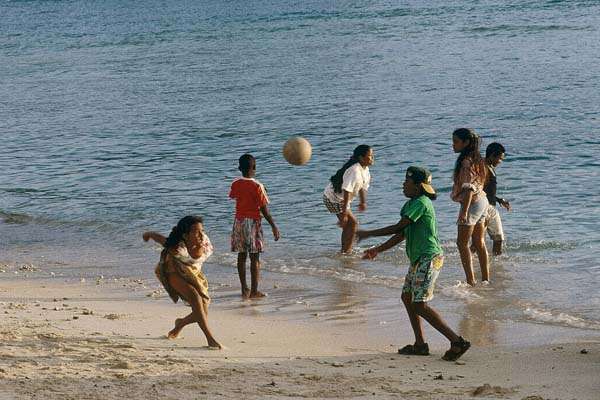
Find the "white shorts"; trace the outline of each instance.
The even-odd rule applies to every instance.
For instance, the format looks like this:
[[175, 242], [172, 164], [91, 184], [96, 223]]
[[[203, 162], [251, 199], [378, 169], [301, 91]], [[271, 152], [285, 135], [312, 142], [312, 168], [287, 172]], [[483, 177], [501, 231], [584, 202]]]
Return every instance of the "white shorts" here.
[[463, 225], [472, 226], [485, 221], [486, 217], [486, 213], [489, 203], [486, 196], [482, 195], [477, 201], [472, 201], [468, 210], [467, 217], [467, 221], [464, 223], [458, 223], [458, 225]]
[[502, 223], [499, 211], [495, 206], [489, 205], [487, 209], [486, 216], [486, 229], [488, 234], [493, 241], [504, 241], [504, 236]]

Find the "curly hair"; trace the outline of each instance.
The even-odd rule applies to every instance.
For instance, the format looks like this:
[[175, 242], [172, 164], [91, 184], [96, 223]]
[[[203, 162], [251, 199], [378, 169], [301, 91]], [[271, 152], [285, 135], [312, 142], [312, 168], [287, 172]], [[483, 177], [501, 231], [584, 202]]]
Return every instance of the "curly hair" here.
[[462, 166], [463, 161], [468, 158], [472, 163], [475, 166], [483, 171], [485, 171], [484, 163], [480, 153], [480, 148], [481, 138], [473, 129], [467, 128], [459, 128], [454, 131], [452, 135], [464, 142], [468, 140], [469, 144], [460, 152], [455, 164], [453, 177], [456, 179]]
[[172, 230], [165, 242], [164, 247], [168, 249], [177, 246], [183, 240], [183, 236], [189, 232], [192, 226], [198, 223], [203, 224], [203, 219], [199, 216], [189, 215], [180, 219], [177, 224]]
[[250, 154], [247, 153], [242, 155], [239, 159], [239, 164], [238, 168], [242, 173], [244, 176], [248, 174], [251, 169], [256, 166], [256, 161], [255, 157]]
[[501, 144], [497, 142], [492, 142], [494, 143], [489, 144], [486, 149], [486, 157], [499, 156], [502, 154], [506, 153], [505, 147]]

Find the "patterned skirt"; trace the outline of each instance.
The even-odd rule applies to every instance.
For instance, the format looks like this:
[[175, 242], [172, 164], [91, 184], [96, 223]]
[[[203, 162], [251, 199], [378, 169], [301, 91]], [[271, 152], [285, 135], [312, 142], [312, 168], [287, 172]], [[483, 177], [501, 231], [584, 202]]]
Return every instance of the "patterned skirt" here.
[[155, 274], [175, 304], [181, 298], [185, 301], [181, 296], [169, 283], [168, 275], [175, 274], [181, 278], [197, 290], [201, 297], [210, 302], [210, 297], [208, 293], [208, 282], [202, 271], [196, 267], [183, 263], [178, 260], [165, 249], [162, 251], [160, 260], [155, 269]]
[[327, 196], [323, 195], [323, 202], [329, 212], [335, 214], [341, 214], [343, 210], [343, 204], [341, 203], [331, 201]]

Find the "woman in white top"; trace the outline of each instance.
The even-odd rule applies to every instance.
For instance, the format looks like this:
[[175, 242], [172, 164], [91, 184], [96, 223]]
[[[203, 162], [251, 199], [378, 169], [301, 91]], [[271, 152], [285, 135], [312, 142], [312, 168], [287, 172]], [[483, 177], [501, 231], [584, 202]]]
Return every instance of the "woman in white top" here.
[[350, 205], [354, 197], [359, 196], [359, 203], [358, 210], [362, 212], [366, 210], [367, 206], [366, 200], [367, 196], [367, 191], [370, 184], [370, 177], [369, 166], [373, 164], [374, 160], [373, 149], [367, 145], [359, 145], [354, 150], [352, 157], [330, 178], [330, 182], [323, 192], [323, 200], [325, 205], [329, 211], [337, 216], [339, 221], [339, 226], [343, 229], [341, 239], [341, 249], [342, 253], [349, 253], [352, 249], [353, 242], [358, 225], [358, 221], [350, 209]]

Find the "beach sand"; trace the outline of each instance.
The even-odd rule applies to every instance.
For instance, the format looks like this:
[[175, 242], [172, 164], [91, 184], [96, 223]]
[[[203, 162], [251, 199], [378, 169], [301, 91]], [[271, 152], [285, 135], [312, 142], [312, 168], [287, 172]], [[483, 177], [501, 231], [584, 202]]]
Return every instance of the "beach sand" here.
[[216, 298], [209, 319], [213, 333], [227, 348], [219, 351], [206, 348], [206, 342], [197, 325], [187, 326], [177, 340], [164, 338], [176, 318], [188, 312], [187, 306], [172, 303], [164, 294], [140, 280], [126, 279], [77, 282], [56, 278], [36, 277], [34, 272], [13, 274], [19, 267], [6, 265], [0, 275], [0, 399], [180, 399], [219, 398], [269, 399], [298, 398], [505, 399], [600, 399], [600, 337], [580, 337], [540, 346], [474, 346], [457, 362], [446, 362], [439, 359], [448, 346], [442, 341], [433, 342], [432, 355], [427, 357], [411, 357], [395, 354], [398, 344], [413, 342], [405, 326], [394, 344], [369, 331], [376, 328], [356, 327], [352, 324], [296, 319], [256, 311], [260, 301], [239, 301], [239, 307], [220, 307]]

